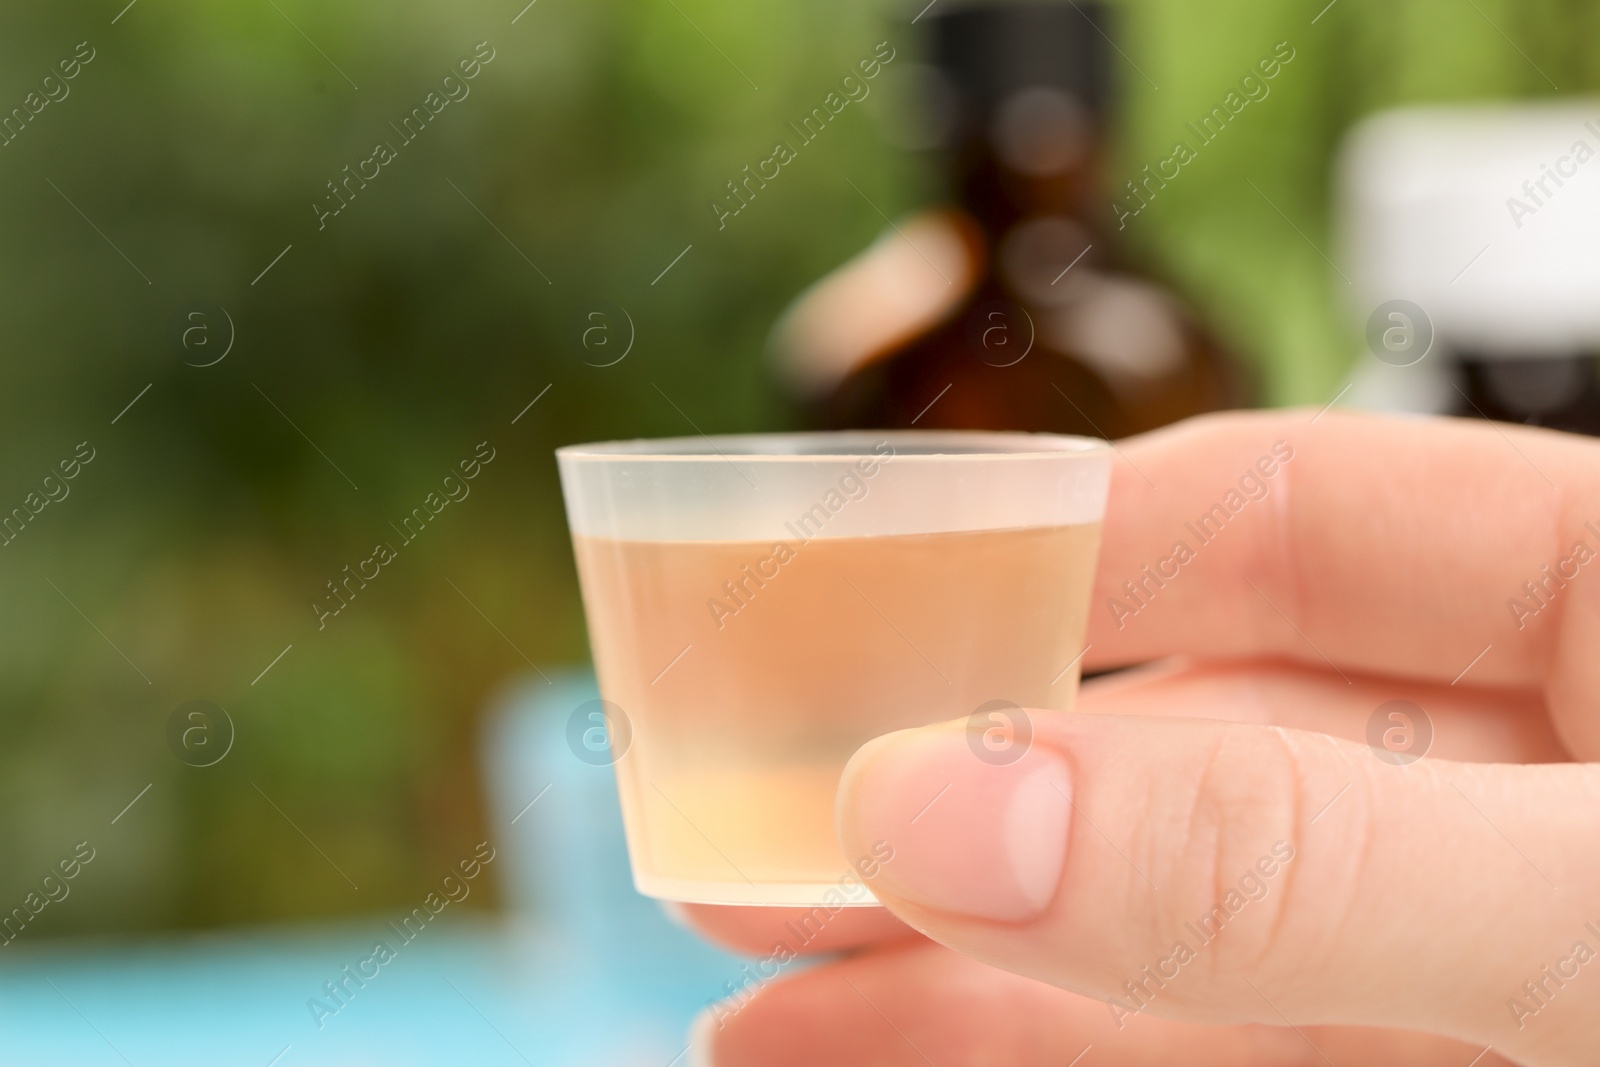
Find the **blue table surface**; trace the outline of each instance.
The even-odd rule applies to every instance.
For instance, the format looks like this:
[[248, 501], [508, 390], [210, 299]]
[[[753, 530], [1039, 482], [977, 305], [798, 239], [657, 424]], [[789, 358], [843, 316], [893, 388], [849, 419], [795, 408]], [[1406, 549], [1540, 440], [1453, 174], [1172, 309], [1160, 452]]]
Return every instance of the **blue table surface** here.
[[0, 975], [0, 1064], [200, 1065], [425, 1064], [444, 1063], [665, 1066], [683, 1051], [686, 1022], [737, 973], [737, 962], [687, 942], [683, 951], [596, 963], [582, 948], [514, 923], [441, 915], [320, 1024], [306, 1002], [314, 997], [331, 1004], [321, 986], [370, 952], [375, 938], [398, 941], [379, 919], [335, 928], [260, 931], [142, 943], [34, 948], [15, 945]]
[[[501, 916], [449, 906], [405, 944], [391, 926], [405, 911], [325, 924], [109, 941], [15, 941], [0, 954], [0, 1065], [43, 1064], [286, 1067], [325, 1064], [536, 1064], [540, 1067], [684, 1067], [685, 1030], [695, 1013], [737, 983], [743, 961], [710, 947], [676, 925], [631, 887], [612, 769], [576, 755], [568, 740], [568, 724], [596, 695], [592, 673], [576, 669], [515, 687], [497, 702], [482, 744], [495, 872], [510, 908]], [[323, 988], [372, 954], [381, 939], [395, 955], [338, 1006]], [[308, 1004], [314, 997], [337, 1012], [319, 1017]]]

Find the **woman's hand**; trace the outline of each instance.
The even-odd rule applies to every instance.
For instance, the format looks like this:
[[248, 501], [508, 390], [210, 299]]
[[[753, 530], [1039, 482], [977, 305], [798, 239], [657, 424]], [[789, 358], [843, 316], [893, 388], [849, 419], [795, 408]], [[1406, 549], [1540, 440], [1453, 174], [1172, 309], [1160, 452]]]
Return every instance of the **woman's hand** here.
[[1600, 576], [1600, 442], [1482, 423], [1290, 412], [1205, 418], [1120, 444], [1091, 615], [1087, 667], [1158, 663], [1083, 687], [1076, 713], [1031, 712], [1012, 751], [986, 749], [965, 721], [890, 734], [867, 745], [852, 759], [839, 792], [837, 823], [847, 856], [884, 842], [895, 851], [870, 884], [889, 912], [690, 908], [690, 918], [713, 938], [755, 952], [853, 950], [840, 959], [773, 980], [751, 981], [697, 1024], [694, 1057], [713, 1065], [1025, 1065], [1578, 1064], [1600, 1060], [1600, 769], [1577, 761], [1600, 759]]

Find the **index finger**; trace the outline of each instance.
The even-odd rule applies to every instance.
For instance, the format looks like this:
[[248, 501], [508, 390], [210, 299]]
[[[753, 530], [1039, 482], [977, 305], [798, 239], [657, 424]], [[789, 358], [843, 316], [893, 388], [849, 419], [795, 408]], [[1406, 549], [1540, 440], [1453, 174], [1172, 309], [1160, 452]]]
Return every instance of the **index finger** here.
[[836, 952], [918, 935], [884, 907], [813, 908], [699, 904], [663, 902], [669, 916], [730, 951], [752, 955], [774, 953], [796, 956]]
[[1330, 668], [1393, 674], [1424, 680], [1543, 688], [1554, 712], [1591, 709], [1600, 691], [1600, 600], [1590, 564], [1600, 552], [1600, 443], [1570, 435], [1474, 420], [1393, 418], [1303, 411], [1214, 415], [1123, 442], [1112, 482], [1088, 632], [1090, 666], [1120, 665], [1175, 654], [1216, 656], [1281, 655]]

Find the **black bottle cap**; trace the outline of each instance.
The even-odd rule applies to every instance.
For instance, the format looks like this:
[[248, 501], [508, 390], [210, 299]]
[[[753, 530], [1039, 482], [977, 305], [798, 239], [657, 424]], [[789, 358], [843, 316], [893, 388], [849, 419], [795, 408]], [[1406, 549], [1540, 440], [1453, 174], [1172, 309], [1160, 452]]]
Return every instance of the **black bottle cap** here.
[[933, 61], [953, 93], [957, 107], [953, 132], [969, 134], [980, 128], [1005, 100], [1029, 88], [1055, 88], [1077, 99], [1097, 118], [1105, 115], [1112, 101], [1111, 54], [1112, 19], [1108, 4], [1091, 0], [1024, 0], [960, 5], [930, 14]]

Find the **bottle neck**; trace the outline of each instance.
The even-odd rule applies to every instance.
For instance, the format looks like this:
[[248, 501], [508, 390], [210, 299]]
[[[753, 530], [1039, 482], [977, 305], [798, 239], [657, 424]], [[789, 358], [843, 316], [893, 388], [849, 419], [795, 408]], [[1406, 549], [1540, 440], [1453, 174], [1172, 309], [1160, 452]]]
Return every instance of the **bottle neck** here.
[[957, 151], [950, 161], [950, 188], [956, 200], [990, 239], [997, 237], [1024, 220], [1041, 216], [1064, 216], [1098, 233], [1103, 231], [1109, 218], [1109, 201], [1104, 192], [1102, 176], [1104, 153], [1098, 144], [1079, 162], [1051, 173], [1024, 173], [1006, 165], [989, 146], [980, 142]]
[[1103, 105], [1092, 105], [1081, 95], [1055, 87], [1033, 86], [1016, 90], [978, 111], [958, 136], [947, 159], [953, 194], [977, 223], [990, 236], [1001, 234], [1024, 220], [1041, 216], [1066, 216], [1098, 232], [1109, 210], [1100, 175], [1106, 160], [1107, 127]]

